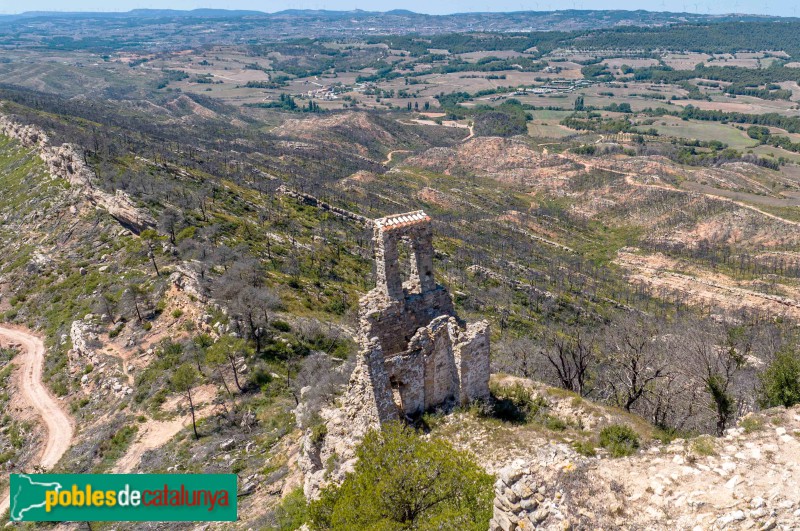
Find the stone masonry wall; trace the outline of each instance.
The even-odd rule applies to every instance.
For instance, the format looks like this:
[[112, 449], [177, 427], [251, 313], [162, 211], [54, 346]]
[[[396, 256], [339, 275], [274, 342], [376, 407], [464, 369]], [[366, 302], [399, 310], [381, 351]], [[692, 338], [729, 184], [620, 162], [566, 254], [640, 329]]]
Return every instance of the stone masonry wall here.
[[[402, 415], [414, 415], [430, 409], [453, 403], [463, 403], [488, 396], [489, 360], [488, 326], [485, 322], [467, 326], [457, 318], [449, 293], [443, 286], [436, 284], [433, 269], [432, 221], [424, 212], [418, 211], [379, 219], [373, 222], [376, 266], [376, 287], [361, 300], [360, 317], [360, 340], [362, 344], [378, 345], [384, 356], [386, 369], [397, 407]], [[404, 282], [402, 276], [402, 265], [399, 260], [398, 245], [404, 241], [409, 244], [410, 278]]]
[[[341, 479], [354, 463], [354, 448], [367, 432], [389, 422], [420, 414], [427, 410], [447, 407], [489, 397], [489, 329], [486, 321], [467, 325], [457, 317], [450, 295], [444, 287], [435, 283], [433, 267], [433, 249], [431, 220], [423, 211], [373, 220], [377, 286], [360, 300], [358, 340], [361, 348], [340, 408], [321, 411], [327, 427], [325, 439], [311, 444], [310, 431], [306, 434], [300, 461], [305, 477], [305, 493], [308, 498], [314, 499], [325, 484]], [[410, 265], [402, 267], [398, 245], [408, 243]], [[332, 468], [324, 465], [331, 460], [337, 464]], [[411, 273], [404, 282], [403, 269]]]

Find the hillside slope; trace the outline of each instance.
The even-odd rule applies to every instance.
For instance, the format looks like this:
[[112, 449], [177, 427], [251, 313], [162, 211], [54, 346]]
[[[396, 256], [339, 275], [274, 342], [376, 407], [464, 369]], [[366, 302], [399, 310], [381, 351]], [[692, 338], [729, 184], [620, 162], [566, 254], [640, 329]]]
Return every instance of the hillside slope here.
[[[800, 407], [772, 409], [745, 417], [721, 438], [706, 436], [679, 439], [656, 430], [622, 410], [600, 406], [571, 394], [527, 380], [494, 374], [493, 385], [496, 390], [521, 385], [541, 402], [542, 411], [528, 422], [515, 424], [481, 417], [472, 412], [434, 419], [431, 436], [443, 438], [475, 454], [487, 470], [497, 474], [494, 522], [490, 529], [652, 529], [666, 530], [719, 529], [793, 529], [800, 524], [800, 495], [788, 486], [800, 480]], [[615, 457], [598, 443], [604, 427], [621, 425], [630, 427], [640, 438], [640, 448], [630, 456]]]

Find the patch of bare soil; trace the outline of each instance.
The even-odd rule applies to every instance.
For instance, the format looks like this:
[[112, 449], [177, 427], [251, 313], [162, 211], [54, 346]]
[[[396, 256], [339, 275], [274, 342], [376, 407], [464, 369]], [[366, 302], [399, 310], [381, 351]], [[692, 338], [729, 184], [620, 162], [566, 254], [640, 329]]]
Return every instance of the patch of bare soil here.
[[[128, 473], [135, 469], [139, 464], [145, 452], [161, 447], [172, 439], [179, 432], [191, 423], [190, 415], [186, 413], [189, 407], [187, 398], [183, 396], [176, 396], [163, 404], [161, 409], [164, 413], [175, 416], [169, 420], [157, 420], [149, 418], [146, 422], [140, 425], [136, 439], [129, 447], [126, 453], [116, 464], [112, 471], [114, 473]], [[198, 420], [212, 414], [215, 406], [211, 403], [216, 396], [216, 386], [209, 384], [194, 389], [192, 399], [195, 405], [195, 414]]]
[[533, 149], [523, 140], [494, 137], [477, 137], [452, 148], [434, 148], [406, 159], [405, 164], [420, 167], [447, 174], [471, 173], [492, 178], [501, 182], [540, 187], [560, 187], [571, 177], [580, 172], [580, 168], [557, 156], [546, 155]]
[[166, 107], [175, 110], [184, 110], [206, 119], [212, 119], [218, 117], [217, 113], [197, 103], [186, 95], [181, 95], [171, 102], [166, 104]]
[[[735, 192], [706, 188], [697, 191], [685, 190], [674, 185], [676, 178], [698, 178], [691, 170], [681, 172], [666, 160], [637, 158], [589, 158], [568, 154], [561, 156], [588, 169], [604, 171], [620, 177], [605, 186], [595, 184], [568, 193], [575, 201], [574, 211], [588, 217], [605, 214], [626, 224], [634, 223], [645, 229], [652, 238], [694, 247], [701, 240], [731, 244], [766, 247], [800, 245], [800, 231], [795, 230], [799, 222], [786, 219], [739, 200], [722, 196]], [[755, 186], [753, 165], [743, 165], [747, 168], [699, 169], [706, 177], [712, 173], [732, 187]]]
[[632, 282], [644, 285], [653, 295], [672, 298], [677, 296], [690, 304], [715, 307], [731, 311], [743, 309], [755, 310], [773, 315], [781, 315], [800, 320], [800, 291], [795, 287], [781, 285], [784, 293], [780, 295], [764, 293], [753, 289], [758, 284], [753, 282], [737, 281], [725, 275], [702, 270], [697, 267], [665, 256], [659, 253], [648, 255], [635, 254], [632, 250], [623, 249], [618, 252], [615, 262], [626, 270], [627, 276]]
[[439, 206], [445, 208], [453, 208], [457, 203], [449, 196], [445, 193], [430, 187], [425, 187], [419, 190], [416, 193], [417, 198], [427, 203]]
[[[389, 132], [373, 123], [365, 113], [343, 113], [326, 116], [319, 116], [305, 117], [301, 119], [289, 119], [271, 131], [277, 135], [309, 140], [314, 140], [321, 137], [327, 132], [337, 133], [352, 130], [358, 130], [360, 135], [366, 135], [385, 145], [390, 145], [394, 143], [394, 138]], [[360, 154], [365, 155], [367, 150], [363, 150]]]

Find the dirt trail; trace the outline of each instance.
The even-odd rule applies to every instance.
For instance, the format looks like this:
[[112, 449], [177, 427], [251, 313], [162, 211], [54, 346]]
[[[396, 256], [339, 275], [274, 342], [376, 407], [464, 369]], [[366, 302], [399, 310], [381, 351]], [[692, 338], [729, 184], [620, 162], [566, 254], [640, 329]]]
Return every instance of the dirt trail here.
[[461, 142], [465, 142], [469, 140], [475, 136], [474, 131], [474, 125], [469, 125], [468, 127], [469, 131], [469, 135], [462, 140]]
[[[126, 453], [117, 463], [111, 473], [129, 473], [139, 464], [145, 452], [161, 447], [169, 441], [180, 431], [191, 423], [189, 415], [181, 415], [173, 419], [164, 421], [150, 419], [140, 427], [139, 434]], [[206, 385], [198, 388], [192, 393], [196, 406], [195, 413], [198, 421], [212, 413], [213, 405], [209, 403], [217, 393], [214, 385]]]
[[386, 160], [382, 162], [383, 165], [387, 165], [392, 162], [394, 153], [412, 153], [412, 151], [408, 150], [393, 150], [388, 153], [387, 158]]
[[[42, 383], [42, 376], [45, 352], [44, 344], [39, 338], [23, 330], [0, 326], [0, 338], [4, 343], [19, 344], [21, 352], [14, 361], [20, 369], [17, 374], [12, 385], [19, 390], [22, 397], [41, 416], [47, 431], [47, 439], [37, 464], [46, 470], [53, 467], [70, 446], [74, 433], [72, 421], [62, 406]], [[7, 492], [0, 500], [0, 515], [9, 508], [9, 498]]]
[[585, 167], [623, 175], [628, 185], [643, 188], [659, 189], [672, 192], [685, 193], [696, 193], [704, 196], [734, 204], [742, 208], [748, 209], [769, 218], [791, 225], [800, 226], [800, 222], [793, 221], [764, 211], [754, 206], [705, 190], [684, 190], [664, 185], [650, 184], [643, 183], [636, 181], [637, 174], [633, 173], [621, 171], [616, 169], [584, 160], [561, 155], [560, 158], [584, 165]]
[[182, 429], [189, 421], [183, 417], [168, 421], [160, 421], [150, 420], [142, 427], [136, 440], [129, 448], [125, 455], [117, 462], [116, 466], [112, 469], [112, 473], [127, 473], [134, 469], [140, 462], [142, 457], [145, 452], [159, 447], [164, 445]]

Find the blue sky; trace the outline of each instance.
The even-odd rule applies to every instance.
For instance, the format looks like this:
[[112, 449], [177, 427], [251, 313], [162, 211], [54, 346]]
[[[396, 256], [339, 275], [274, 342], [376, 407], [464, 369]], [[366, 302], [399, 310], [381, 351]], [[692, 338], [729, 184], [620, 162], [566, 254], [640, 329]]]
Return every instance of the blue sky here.
[[498, 11], [576, 9], [644, 9], [656, 11], [684, 11], [700, 13], [748, 13], [787, 16], [800, 16], [800, 7], [797, 0], [730, 0], [726, 1], [696, 0], [640, 0], [634, 3], [629, 0], [542, 0], [533, 1], [513, 0], [292, 0], [172, 0], [168, 1], [150, 0], [71, 0], [67, 3], [63, 0], [0, 0], [0, 13], [14, 13], [37, 10], [60, 11], [123, 11], [139, 8], [157, 8], [190, 9], [202, 7], [233, 9], [250, 9], [271, 12], [289, 8], [347, 10], [356, 8], [383, 11], [396, 8], [402, 8], [424, 13], [439, 14], [472, 11]]

